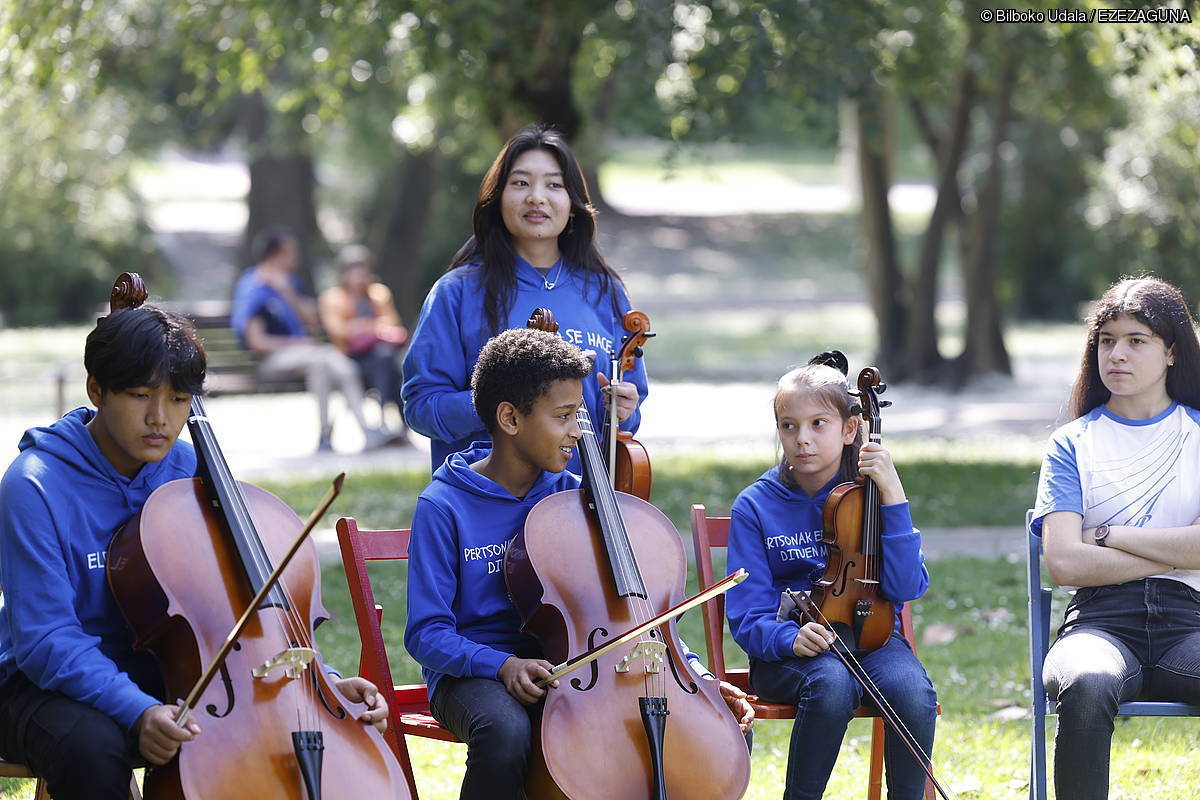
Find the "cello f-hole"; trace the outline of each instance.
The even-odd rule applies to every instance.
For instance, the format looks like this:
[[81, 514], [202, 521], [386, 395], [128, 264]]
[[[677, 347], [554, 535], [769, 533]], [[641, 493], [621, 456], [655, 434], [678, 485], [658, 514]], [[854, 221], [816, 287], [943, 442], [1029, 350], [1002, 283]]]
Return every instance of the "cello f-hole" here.
[[[210, 703], [205, 706], [205, 711], [211, 716], [215, 718], [223, 718], [232, 712], [235, 704], [235, 696], [229, 672], [227, 667], [227, 663], [222, 663], [219, 669], [219, 675], [226, 694], [226, 709], [222, 712], [218, 713], [218, 706], [214, 703]], [[241, 649], [241, 643], [235, 643], [233, 647], [235, 651]]]
[[[589, 665], [589, 681], [586, 686], [577, 678], [573, 678], [570, 682], [571, 686], [578, 691], [588, 691], [594, 687], [598, 679], [598, 668], [597, 661], [593, 660]], [[591, 650], [598, 646], [597, 637], [606, 637], [609, 635], [607, 629], [603, 627], [596, 627], [589, 633], [587, 650]]]
[[316, 695], [320, 700], [322, 705], [329, 714], [336, 719], [343, 720], [347, 718], [347, 713], [343, 706], [339, 703], [335, 703], [336, 708], [331, 707], [321, 684], [317, 677], [316, 672], [311, 672], [310, 677]]
[[676, 684], [685, 692], [689, 694], [695, 694], [700, 690], [695, 682], [690, 680], [685, 683], [682, 678], [680, 672], [677, 667], [675, 659], [672, 653], [668, 650], [666, 661], [669, 665]]

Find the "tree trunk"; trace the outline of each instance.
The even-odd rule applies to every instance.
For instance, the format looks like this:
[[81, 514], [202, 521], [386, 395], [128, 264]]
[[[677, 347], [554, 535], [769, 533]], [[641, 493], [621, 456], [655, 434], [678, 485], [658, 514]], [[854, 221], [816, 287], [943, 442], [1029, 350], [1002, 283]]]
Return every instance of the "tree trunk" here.
[[271, 226], [286, 226], [301, 244], [301, 275], [311, 288], [316, 289], [312, 268], [315, 251], [325, 249], [325, 243], [318, 226], [315, 201], [316, 178], [312, 159], [306, 148], [306, 136], [299, 127], [271, 113], [259, 92], [243, 97], [239, 113], [241, 126], [248, 142], [250, 189], [247, 197], [248, 219], [241, 246], [241, 264], [254, 264], [258, 256], [252, 249], [257, 235]]
[[861, 224], [866, 247], [865, 270], [868, 293], [877, 322], [878, 349], [876, 359], [890, 374], [899, 377], [904, 372], [906, 318], [908, 310], [905, 301], [906, 293], [898, 259], [895, 237], [888, 197], [891, 185], [890, 168], [890, 118], [884, 97], [876, 92], [861, 98], [853, 107], [854, 124], [843, 129], [851, 131], [855, 140], [862, 199]]
[[993, 130], [989, 155], [990, 161], [975, 213], [970, 257], [963, 262], [963, 275], [966, 292], [966, 334], [963, 352], [956, 361], [954, 372], [955, 382], [961, 384], [973, 376], [988, 373], [1011, 374], [1011, 363], [1004, 343], [1000, 308], [996, 294], [995, 263], [995, 240], [1003, 197], [1004, 166], [1001, 152], [1012, 111], [1012, 98], [1018, 70], [1011, 52], [1005, 61], [995, 99]]
[[426, 231], [433, 208], [432, 199], [435, 193], [440, 165], [437, 150], [433, 148], [421, 153], [404, 156], [388, 183], [395, 188], [383, 228], [377, 259], [379, 277], [392, 291], [401, 317], [410, 328], [414, 326], [429, 283], [425, 273], [423, 256]]
[[938, 281], [943, 242], [948, 224], [953, 220], [955, 206], [960, 202], [957, 175], [967, 144], [970, 111], [975, 99], [977, 89], [974, 71], [969, 65], [964, 65], [959, 79], [950, 131], [940, 152], [933, 153], [938, 162], [937, 198], [922, 240], [915, 279], [907, 335], [910, 369], [906, 376], [925, 381], [932, 381], [939, 378], [945, 362], [939, 350], [936, 311], [938, 297]]

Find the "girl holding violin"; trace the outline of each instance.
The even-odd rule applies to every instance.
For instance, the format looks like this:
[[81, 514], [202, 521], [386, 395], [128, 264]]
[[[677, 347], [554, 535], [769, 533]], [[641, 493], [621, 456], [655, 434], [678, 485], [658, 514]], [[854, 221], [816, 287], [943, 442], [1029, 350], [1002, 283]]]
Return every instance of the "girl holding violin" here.
[[[822, 354], [780, 378], [774, 402], [776, 429], [783, 456], [780, 462], [739, 494], [732, 507], [729, 537], [728, 570], [747, 569], [749, 578], [726, 595], [726, 609], [733, 638], [749, 655], [752, 690], [764, 700], [798, 706], [791, 739], [784, 797], [790, 800], [821, 797], [834, 766], [845, 730], [865, 694], [845, 664], [830, 651], [836, 634], [816, 621], [800, 624], [789, 617], [785, 591], [804, 592], [814, 588], [826, 568], [828, 553], [823, 537], [823, 510], [834, 486], [864, 475], [878, 487], [882, 516], [880, 594], [897, 606], [921, 596], [929, 584], [918, 532], [913, 526], [904, 489], [888, 451], [876, 442], [861, 444], [860, 417], [852, 414], [845, 357], [837, 351]], [[855, 652], [867, 674], [928, 756], [932, 752], [937, 702], [933, 687], [920, 662], [898, 631], [898, 614], [892, 635], [873, 652]], [[889, 798], [922, 798], [926, 780], [925, 768], [902, 746], [889, 726], [885, 754]]]
[[[491, 339], [480, 353], [472, 378], [473, 405], [492, 440], [450, 455], [417, 500], [410, 541], [406, 649], [422, 666], [433, 716], [468, 745], [467, 768], [460, 794], [461, 798], [519, 799], [530, 763], [533, 728], [547, 691], [557, 691], [557, 680], [544, 689], [536, 681], [549, 677], [552, 664], [544, 658], [538, 641], [521, 630], [521, 620], [508, 594], [503, 567], [505, 554], [533, 506], [550, 495], [580, 486], [579, 477], [567, 471], [583, 433], [575, 415], [584, 398], [584, 380], [592, 374], [592, 364], [579, 349], [548, 332], [516, 328]], [[754, 715], [743, 693], [725, 683], [720, 691], [738, 721], [747, 729]]]
[[[106, 579], [106, 553], [111, 537], [163, 483], [194, 476], [198, 464], [192, 444], [177, 439], [187, 419], [192, 397], [201, 393], [206, 369], [205, 351], [188, 319], [151, 306], [119, 310], [101, 319], [86, 340], [87, 394], [96, 409], [78, 408], [51, 425], [28, 430], [19, 444], [21, 451], [0, 482], [0, 718], [0, 756], [26, 764], [46, 780], [52, 797], [124, 800], [129, 790], [131, 760], [138, 756], [153, 764], [164, 764], [201, 731], [197, 723], [175, 724], [176, 706], [163, 703], [163, 680], [150, 653], [133, 650], [133, 635], [117, 607]], [[338, 684], [345, 694], [373, 706], [361, 719], [378, 724], [386, 723], [386, 704], [367, 680], [352, 678]]]
[[[584, 174], [560, 132], [534, 124], [515, 134], [502, 148], [482, 181], [473, 212], [473, 233], [427, 296], [404, 361], [403, 409], [408, 426], [431, 438], [432, 468], [437, 469], [449, 455], [489, 436], [471, 406], [470, 377], [479, 352], [489, 338], [506, 329], [524, 327], [531, 308], [549, 307], [561, 325], [560, 336], [572, 344], [597, 352], [597, 381], [585, 381], [585, 401], [594, 419], [601, 419], [610, 393], [615, 395], [621, 429], [636, 433], [640, 418], [638, 407], [647, 394], [646, 374], [640, 358], [626, 378], [609, 389], [604, 354], [616, 352], [625, 333], [621, 319], [631, 306], [622, 280], [602, 257], [595, 243], [596, 223]], [[570, 469], [580, 472], [577, 458]]]
[[1200, 345], [1188, 304], [1177, 288], [1153, 277], [1121, 279], [1100, 298], [1088, 320], [1088, 339], [1068, 405], [1075, 420], [1058, 429], [1049, 440], [1040, 475], [1034, 525], [1043, 537], [1046, 564], [1053, 581], [1075, 590], [1057, 639], [1044, 661], [1043, 675], [1047, 692], [1059, 702], [1055, 747], [1055, 790], [1059, 800], [1100, 800], [1108, 796], [1110, 745], [1118, 703], [1137, 699], [1200, 702], [1200, 440]]

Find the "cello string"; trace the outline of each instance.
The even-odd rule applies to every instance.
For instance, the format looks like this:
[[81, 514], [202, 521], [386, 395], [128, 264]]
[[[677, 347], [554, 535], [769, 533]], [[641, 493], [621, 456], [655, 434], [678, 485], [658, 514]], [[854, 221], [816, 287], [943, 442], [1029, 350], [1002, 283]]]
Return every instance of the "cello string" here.
[[[586, 407], [581, 406], [577, 415], [583, 435], [584, 458], [588, 466], [588, 476], [594, 504], [606, 535], [621, 538], [611, 550], [615, 561], [612, 568], [628, 578], [636, 575], [645, 594], [626, 597], [626, 605], [635, 624], [651, 619], [653, 612], [644, 580], [640, 574], [625, 525], [619, 509], [618, 499], [607, 475]], [[649, 655], [653, 650], [641, 649], [647, 658], [641, 665], [643, 692], [648, 696], [665, 696], [665, 679], [659, 667], [657, 674]], [[638, 645], [656, 641], [651, 631], [638, 638]], [[616, 402], [610, 395], [610, 403]], [[662, 687], [656, 684], [663, 681]]]
[[[252, 562], [262, 574], [268, 574], [274, 569], [263, 545], [239, 484], [233, 476], [223, 455], [209, 419], [205, 417], [196, 419], [196, 423], [203, 433], [209, 470], [214, 480], [221, 482], [228, 500], [226, 512], [236, 523], [244, 534], [252, 535], [260, 546], [249, 548]], [[262, 627], [273, 624], [289, 644], [295, 642], [302, 647], [312, 647], [305, 630], [299, 622], [296, 601], [282, 575], [277, 585], [287, 605], [287, 609], [279, 609], [269, 615], [270, 622], [262, 619], [264, 615], [258, 614]], [[303, 694], [308, 695], [307, 713], [315, 718], [314, 698], [308, 681], [302, 681], [305, 686]], [[298, 717], [304, 710], [298, 698], [296, 708]]]

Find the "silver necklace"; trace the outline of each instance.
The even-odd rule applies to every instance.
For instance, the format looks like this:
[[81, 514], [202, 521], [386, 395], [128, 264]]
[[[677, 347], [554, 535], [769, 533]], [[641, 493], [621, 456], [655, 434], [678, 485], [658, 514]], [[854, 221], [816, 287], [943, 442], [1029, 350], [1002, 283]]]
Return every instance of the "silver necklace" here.
[[561, 273], [563, 264], [563, 260], [561, 257], [547, 272], [543, 277], [544, 288], [548, 291], [553, 290], [557, 285], [557, 279], [554, 281], [549, 280], [549, 275], [557, 269], [558, 271], [558, 278], [561, 278]]

